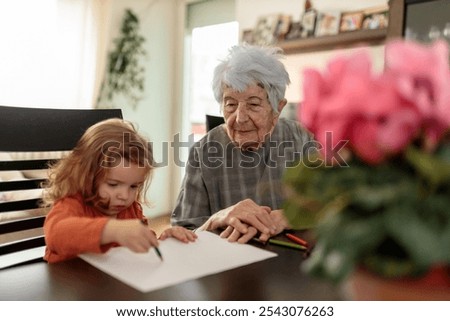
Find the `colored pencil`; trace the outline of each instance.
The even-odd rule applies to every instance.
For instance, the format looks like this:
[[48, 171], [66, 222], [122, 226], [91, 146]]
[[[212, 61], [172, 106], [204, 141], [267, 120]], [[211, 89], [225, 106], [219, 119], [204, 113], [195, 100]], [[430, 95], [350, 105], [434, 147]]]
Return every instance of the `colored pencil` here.
[[304, 246], [294, 243], [278, 240], [273, 239], [269, 239], [268, 242], [268, 243], [285, 247], [292, 248], [300, 250], [306, 250], [308, 249]]
[[286, 233], [285, 235], [291, 240], [298, 244], [302, 245], [303, 246], [307, 247], [308, 245], [307, 241], [306, 241], [295, 235], [290, 233]]

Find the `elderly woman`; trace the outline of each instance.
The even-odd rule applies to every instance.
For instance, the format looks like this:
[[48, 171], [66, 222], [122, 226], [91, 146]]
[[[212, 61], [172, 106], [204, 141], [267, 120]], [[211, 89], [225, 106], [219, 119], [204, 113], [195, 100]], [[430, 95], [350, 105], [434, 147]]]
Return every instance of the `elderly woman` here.
[[191, 148], [185, 176], [172, 218], [172, 224], [194, 227], [204, 230], [223, 229], [221, 236], [229, 240], [244, 243], [255, 237], [263, 241], [289, 227], [281, 209], [283, 198], [281, 184], [282, 175], [285, 168], [301, 158], [314, 145], [309, 135], [297, 122], [278, 118], [287, 101], [284, 97], [286, 86], [290, 83], [289, 76], [280, 60], [281, 56], [279, 48], [266, 48], [244, 45], [233, 47], [230, 51], [229, 56], [215, 68], [213, 80], [213, 89], [216, 100], [220, 103], [224, 118], [226, 123], [213, 129]]

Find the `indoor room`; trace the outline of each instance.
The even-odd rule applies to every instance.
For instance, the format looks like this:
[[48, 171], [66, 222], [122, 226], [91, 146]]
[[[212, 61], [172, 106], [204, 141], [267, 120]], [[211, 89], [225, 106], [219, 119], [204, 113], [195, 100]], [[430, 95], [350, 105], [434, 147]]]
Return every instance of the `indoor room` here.
[[[292, 301], [274, 310], [250, 304], [247, 308], [252, 316], [334, 316], [337, 301], [448, 301], [450, 297], [450, 90], [450, 0], [14, 0], [0, 3], [0, 36], [4, 43], [0, 56], [0, 250], [0, 298], [4, 301], [167, 301], [160, 306], [168, 309], [171, 301]], [[114, 226], [105, 217], [79, 224], [71, 221], [83, 210], [92, 219], [98, 215], [85, 208], [92, 207], [117, 221], [124, 211], [129, 225]], [[253, 55], [270, 55], [270, 59], [258, 61], [250, 53], [233, 66], [232, 48], [279, 48], [271, 53], [255, 51]], [[111, 213], [112, 193], [128, 183], [126, 197], [131, 203], [119, 203]], [[69, 221], [55, 220], [55, 209], [84, 199], [73, 211], [65, 210]], [[252, 81], [244, 84], [231, 76], [225, 79], [229, 69], [240, 77], [253, 66]], [[112, 130], [126, 131], [119, 148], [112, 142]], [[252, 138], [240, 123], [242, 118], [259, 129]], [[95, 154], [91, 140], [111, 132]], [[72, 254], [64, 257], [61, 245], [49, 246], [65, 238]], [[146, 310], [145, 316], [168, 316], [162, 311]], [[306, 310], [294, 301], [317, 301]], [[237, 302], [228, 309], [238, 312], [247, 307]], [[228, 148], [237, 148], [243, 156], [228, 155]], [[73, 250], [86, 243], [90, 250]], [[180, 309], [189, 310], [189, 304], [179, 304]], [[103, 161], [95, 170], [93, 160]], [[104, 121], [119, 117], [117, 124]], [[249, 92], [262, 90], [264, 97]], [[134, 229], [142, 234], [124, 234]], [[234, 173], [236, 160], [242, 161]]]

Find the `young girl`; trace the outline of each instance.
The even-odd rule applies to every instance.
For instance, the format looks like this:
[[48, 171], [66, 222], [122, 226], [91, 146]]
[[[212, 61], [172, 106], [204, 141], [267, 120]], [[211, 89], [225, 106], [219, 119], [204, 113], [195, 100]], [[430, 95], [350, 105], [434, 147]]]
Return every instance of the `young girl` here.
[[[125, 246], [135, 252], [146, 252], [152, 247], [159, 246], [156, 234], [146, 226], [146, 221], [140, 203], [146, 203], [144, 195], [148, 188], [152, 169], [153, 159], [151, 147], [147, 141], [139, 135], [131, 123], [118, 119], [109, 119], [93, 125], [86, 131], [70, 154], [51, 168], [49, 180], [44, 193], [44, 204], [51, 207], [44, 225], [46, 248], [44, 259], [50, 263], [66, 260], [85, 252], [103, 253], [114, 246]], [[160, 241], [172, 236], [185, 243], [196, 240], [196, 234], [184, 228], [173, 227], [164, 231], [160, 237]]]

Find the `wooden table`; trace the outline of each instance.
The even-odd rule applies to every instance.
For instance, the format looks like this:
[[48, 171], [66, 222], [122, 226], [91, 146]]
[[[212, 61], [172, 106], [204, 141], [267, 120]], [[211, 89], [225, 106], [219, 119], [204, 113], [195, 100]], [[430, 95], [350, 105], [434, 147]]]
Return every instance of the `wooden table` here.
[[272, 258], [245, 266], [182, 283], [152, 292], [143, 293], [128, 286], [80, 259], [76, 259], [56, 264], [38, 263], [8, 269], [0, 271], [0, 300], [130, 300], [137, 301], [142, 300], [171, 301], [182, 300], [208, 301], [227, 300], [274, 301], [280, 300], [291, 301], [310, 300], [314, 301], [327, 300], [340, 300], [344, 299], [339, 289], [328, 283], [315, 279], [301, 271], [300, 267], [304, 259], [304, 252], [269, 244], [263, 248], [278, 253], [277, 257]]

